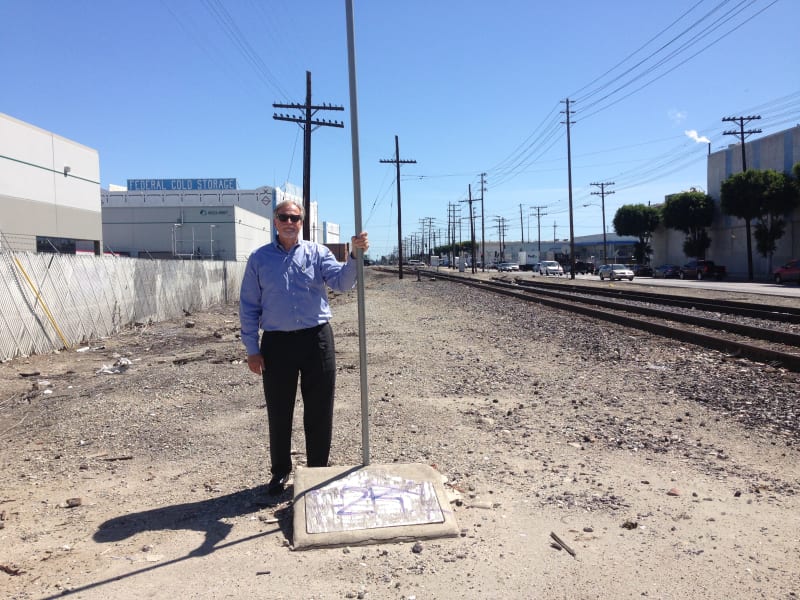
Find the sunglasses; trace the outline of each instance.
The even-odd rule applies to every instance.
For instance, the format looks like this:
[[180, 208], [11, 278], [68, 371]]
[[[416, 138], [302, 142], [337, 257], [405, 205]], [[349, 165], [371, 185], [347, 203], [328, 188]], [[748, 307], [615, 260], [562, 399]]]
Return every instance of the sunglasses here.
[[292, 221], [292, 223], [296, 223], [302, 220], [302, 218], [300, 215], [296, 215], [284, 214], [282, 213], [277, 215], [277, 218], [282, 222]]

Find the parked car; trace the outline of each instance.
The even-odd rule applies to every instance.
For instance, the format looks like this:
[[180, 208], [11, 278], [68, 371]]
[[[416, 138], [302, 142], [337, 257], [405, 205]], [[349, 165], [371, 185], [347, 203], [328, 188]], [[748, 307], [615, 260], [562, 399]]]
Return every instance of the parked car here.
[[508, 272], [515, 271], [520, 271], [518, 263], [508, 262], [503, 262], [498, 264], [498, 271], [504, 271]]
[[695, 260], [687, 263], [680, 269], [679, 275], [680, 279], [695, 279], [699, 280], [711, 278], [718, 279], [723, 279], [727, 274], [726, 267], [722, 265], [718, 265], [712, 261], [708, 260]]
[[564, 271], [562, 267], [558, 262], [554, 261], [542, 261], [539, 265], [539, 273], [542, 275], [564, 275]]
[[616, 279], [622, 280], [621, 279], [626, 278], [630, 281], [634, 280], [634, 275], [633, 271], [623, 264], [607, 264], [601, 266], [598, 270], [598, 274], [601, 281], [607, 278], [612, 281]]
[[662, 264], [654, 269], [653, 274], [653, 278], [678, 278], [680, 273], [680, 268], [678, 265], [668, 264]]
[[590, 275], [594, 273], [594, 265], [591, 263], [579, 261], [575, 261], [575, 273], [578, 274], [590, 274]]
[[778, 268], [773, 271], [773, 278], [776, 284], [780, 284], [784, 282], [795, 281], [800, 285], [800, 259], [792, 259], [784, 265]]
[[641, 264], [628, 264], [627, 267], [633, 271], [636, 277], [641, 277], [645, 276], [648, 277], [652, 277], [654, 273], [652, 266]]

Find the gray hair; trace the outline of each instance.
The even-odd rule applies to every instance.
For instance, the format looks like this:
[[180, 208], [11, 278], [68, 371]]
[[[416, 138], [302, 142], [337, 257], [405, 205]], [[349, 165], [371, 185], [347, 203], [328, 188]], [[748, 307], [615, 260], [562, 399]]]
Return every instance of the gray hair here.
[[303, 222], [306, 216], [304, 207], [300, 204], [293, 201], [294, 200], [286, 199], [279, 202], [276, 206], [274, 212], [275, 216], [279, 213], [281, 209], [288, 206], [292, 206], [298, 208], [300, 212]]

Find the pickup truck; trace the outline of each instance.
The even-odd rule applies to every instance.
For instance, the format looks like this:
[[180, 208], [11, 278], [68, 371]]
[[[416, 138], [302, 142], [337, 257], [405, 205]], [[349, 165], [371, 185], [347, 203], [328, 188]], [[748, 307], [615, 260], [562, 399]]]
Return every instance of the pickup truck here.
[[694, 279], [701, 280], [711, 278], [718, 279], [722, 279], [726, 277], [727, 273], [726, 267], [722, 265], [718, 265], [712, 261], [708, 260], [695, 260], [687, 263], [680, 268], [679, 275], [680, 279]]

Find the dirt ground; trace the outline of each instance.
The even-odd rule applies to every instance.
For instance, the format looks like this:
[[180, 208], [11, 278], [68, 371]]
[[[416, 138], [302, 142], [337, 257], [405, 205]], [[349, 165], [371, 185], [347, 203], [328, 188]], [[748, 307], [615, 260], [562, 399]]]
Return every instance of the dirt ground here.
[[[76, 598], [529, 599], [649, 598], [790, 599], [800, 595], [800, 492], [799, 375], [539, 307], [501, 301], [446, 282], [369, 271], [365, 285], [371, 463], [431, 463], [445, 476], [461, 534], [453, 538], [299, 551], [292, 549], [291, 489], [275, 500], [265, 494], [269, 471], [266, 414], [260, 380], [246, 369], [235, 306], [225, 306], [165, 323], [143, 324], [75, 350], [6, 361], [0, 371], [0, 597], [17, 599]], [[359, 465], [362, 454], [356, 293], [332, 299], [339, 369], [332, 465]], [[300, 401], [295, 420], [295, 462], [304, 464]], [[555, 542], [554, 533], [575, 555]]]

